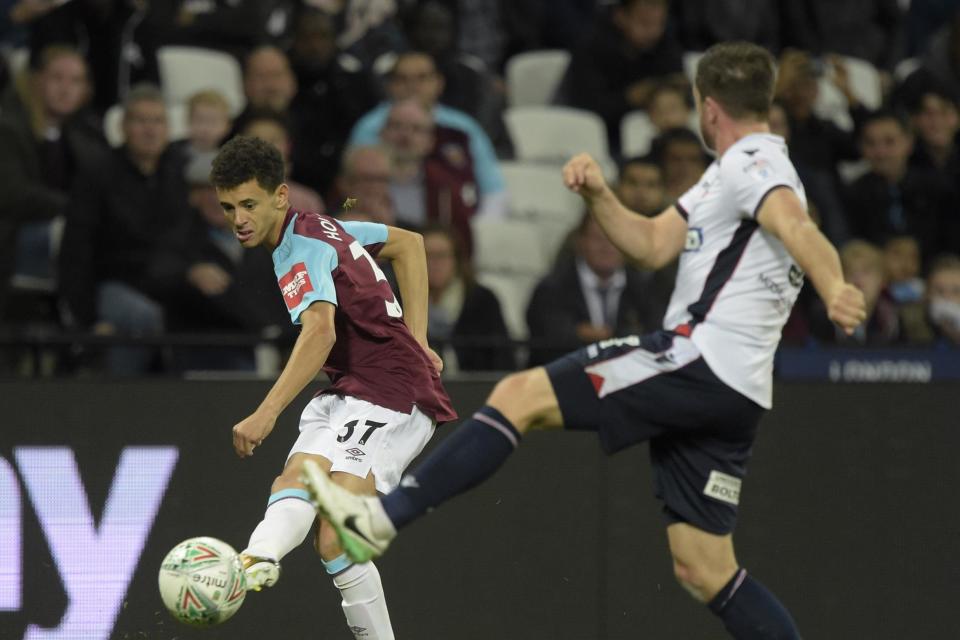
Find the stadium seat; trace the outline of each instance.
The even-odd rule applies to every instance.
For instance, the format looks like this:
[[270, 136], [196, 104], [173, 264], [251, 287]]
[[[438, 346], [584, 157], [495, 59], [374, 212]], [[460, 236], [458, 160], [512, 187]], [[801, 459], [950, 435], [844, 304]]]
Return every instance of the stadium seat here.
[[220, 51], [195, 47], [175, 46], [164, 46], [159, 48], [157, 55], [159, 66], [162, 88], [166, 101], [170, 104], [185, 102], [198, 90], [213, 89], [221, 92], [230, 104], [232, 116], [240, 113], [246, 104], [243, 89], [241, 64], [232, 56]]
[[526, 51], [515, 55], [506, 62], [507, 98], [509, 106], [533, 106], [550, 104], [569, 64], [571, 54], [564, 50], [551, 50]]
[[509, 214], [511, 219], [523, 221], [536, 225], [543, 257], [550, 262], [573, 227], [579, 222], [584, 210], [582, 200], [563, 186], [561, 174], [557, 168], [521, 162], [501, 162], [501, 169], [506, 181], [509, 198]]
[[621, 150], [624, 157], [641, 156], [649, 153], [652, 140], [656, 137], [657, 132], [646, 111], [642, 110], [634, 110], [626, 114], [622, 119], [620, 128]]
[[517, 159], [526, 161], [561, 164], [577, 153], [587, 152], [604, 162], [609, 158], [606, 131], [603, 121], [599, 116], [589, 111], [557, 106], [528, 106], [524, 107], [511, 107], [506, 110], [504, 117]]
[[[122, 130], [123, 108], [122, 104], [115, 104], [108, 109], [104, 115], [103, 126], [105, 136], [109, 144], [113, 147], [117, 147], [123, 144], [124, 140]], [[169, 129], [168, 134], [171, 142], [185, 138], [188, 132], [187, 113], [186, 105], [181, 103], [167, 105], [168, 123]]]
[[481, 218], [472, 220], [474, 243], [474, 260], [478, 281], [493, 290], [499, 298], [506, 322], [512, 338], [522, 339], [527, 336], [525, 317], [526, 305], [533, 288], [549, 267], [549, 260], [543, 255], [537, 226], [526, 221], [510, 220], [485, 220]]

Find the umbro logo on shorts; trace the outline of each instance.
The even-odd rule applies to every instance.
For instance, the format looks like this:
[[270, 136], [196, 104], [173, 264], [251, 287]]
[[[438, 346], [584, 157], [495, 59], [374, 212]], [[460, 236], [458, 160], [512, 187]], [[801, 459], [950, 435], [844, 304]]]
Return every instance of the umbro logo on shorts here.
[[357, 457], [366, 455], [364, 451], [358, 448], [354, 447], [355, 448], [346, 449], [345, 452]]
[[742, 480], [733, 476], [714, 470], [712, 470], [703, 491], [704, 495], [734, 505], [738, 506]]

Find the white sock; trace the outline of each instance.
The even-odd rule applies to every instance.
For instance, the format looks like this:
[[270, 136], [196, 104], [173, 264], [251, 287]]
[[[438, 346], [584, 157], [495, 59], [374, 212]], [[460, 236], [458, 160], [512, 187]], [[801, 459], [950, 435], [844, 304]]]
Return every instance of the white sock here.
[[[340, 591], [343, 599], [341, 604], [348, 626], [357, 640], [393, 640], [394, 636], [378, 570], [372, 562], [350, 565], [343, 555], [334, 560], [324, 563], [328, 571], [337, 574], [333, 576], [333, 583]], [[347, 568], [340, 570], [345, 564]]]
[[316, 511], [309, 501], [308, 493], [303, 489], [286, 489], [271, 495], [263, 520], [259, 523], [251, 535], [248, 546], [243, 553], [252, 556], [278, 561], [289, 552], [301, 544], [309, 532], [316, 517]]

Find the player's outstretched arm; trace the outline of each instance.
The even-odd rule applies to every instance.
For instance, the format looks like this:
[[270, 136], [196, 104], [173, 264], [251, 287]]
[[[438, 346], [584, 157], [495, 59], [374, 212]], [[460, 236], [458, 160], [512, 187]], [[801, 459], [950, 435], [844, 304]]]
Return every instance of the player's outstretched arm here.
[[236, 452], [241, 457], [252, 455], [254, 449], [272, 430], [278, 416], [295, 397], [316, 377], [326, 360], [336, 340], [334, 320], [335, 305], [325, 301], [318, 301], [311, 304], [300, 314], [299, 318], [302, 328], [286, 365], [275, 383], [255, 412], [233, 427], [233, 441]]
[[788, 251], [813, 284], [826, 306], [829, 317], [849, 335], [863, 322], [866, 316], [864, 297], [861, 291], [844, 280], [838, 253], [810, 218], [796, 194], [790, 188], [777, 188], [767, 196], [757, 215], [757, 221], [766, 230], [781, 240]]
[[423, 237], [418, 233], [394, 227], [388, 227], [388, 236], [387, 241], [377, 256], [391, 260], [404, 308], [404, 321], [413, 336], [424, 349], [438, 371], [442, 370], [442, 360], [429, 348], [427, 339], [428, 313], [428, 281]]
[[686, 223], [675, 207], [671, 206], [652, 219], [631, 211], [623, 206], [606, 183], [599, 165], [589, 154], [582, 153], [572, 158], [563, 169], [563, 177], [565, 185], [583, 198], [589, 209], [612, 242], [624, 253], [643, 266], [654, 269], [660, 268], [671, 262], [683, 249], [687, 231]]

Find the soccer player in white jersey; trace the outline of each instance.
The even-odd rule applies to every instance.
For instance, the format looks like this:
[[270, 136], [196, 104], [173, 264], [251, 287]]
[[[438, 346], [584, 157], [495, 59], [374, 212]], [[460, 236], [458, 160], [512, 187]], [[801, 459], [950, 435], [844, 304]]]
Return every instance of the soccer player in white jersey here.
[[670, 552], [679, 584], [720, 618], [731, 636], [740, 640], [800, 638], [795, 622], [775, 596], [736, 562], [732, 537], [742, 484], [760, 416], [771, 406], [772, 364], [781, 331], [806, 276], [824, 301], [830, 318], [849, 334], [866, 318], [862, 293], [843, 279], [838, 254], [808, 217], [804, 192], [781, 138], [770, 134], [767, 121], [777, 71], [768, 51], [748, 43], [724, 43], [711, 48], [700, 62], [694, 88], [703, 139], [717, 157], [697, 184], [665, 211], [651, 219], [626, 210], [607, 186], [596, 161], [585, 154], [574, 157], [562, 170], [566, 185], [580, 195], [608, 235], [626, 255], [652, 268], [664, 266], [680, 255], [676, 286], [662, 331], [644, 336], [627, 336], [591, 345], [547, 365], [507, 376], [496, 385], [485, 406], [455, 431], [391, 493], [381, 498], [358, 497], [332, 484], [307, 464], [305, 481], [322, 515], [334, 525], [348, 553], [361, 560], [381, 554], [399, 530], [438, 504], [490, 477], [532, 427], [595, 430], [608, 453], [649, 440], [657, 497], [662, 501]]

